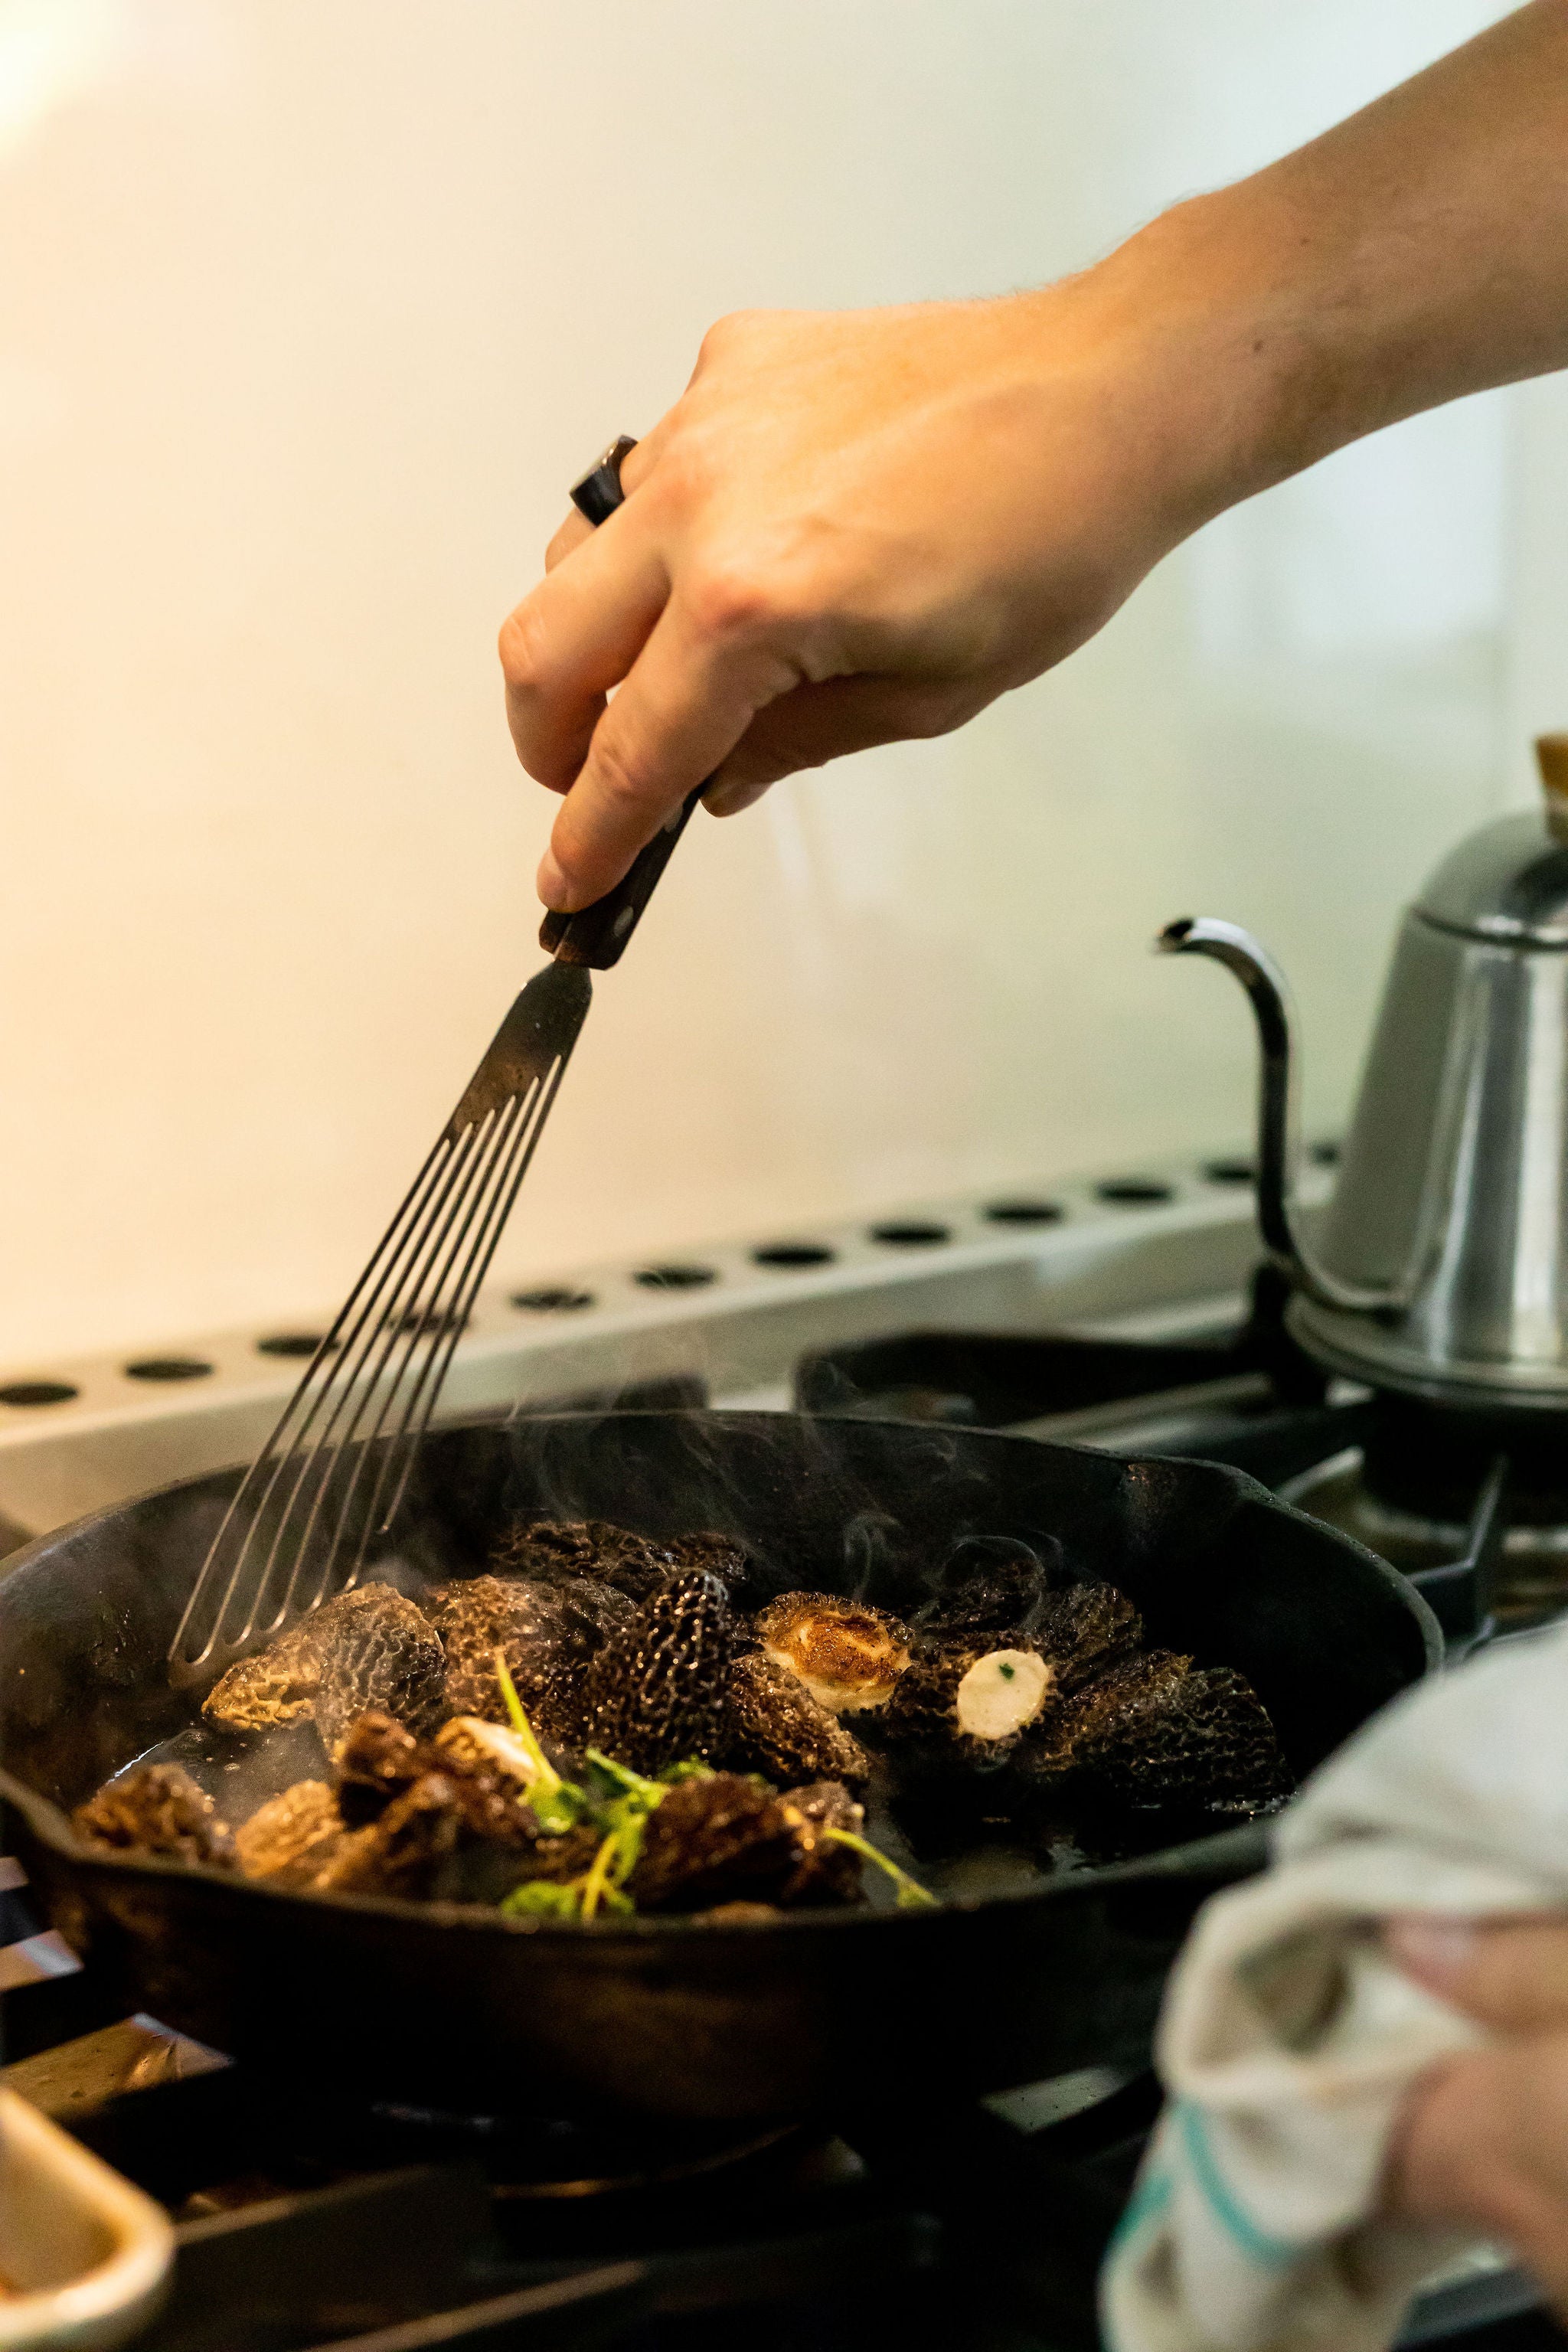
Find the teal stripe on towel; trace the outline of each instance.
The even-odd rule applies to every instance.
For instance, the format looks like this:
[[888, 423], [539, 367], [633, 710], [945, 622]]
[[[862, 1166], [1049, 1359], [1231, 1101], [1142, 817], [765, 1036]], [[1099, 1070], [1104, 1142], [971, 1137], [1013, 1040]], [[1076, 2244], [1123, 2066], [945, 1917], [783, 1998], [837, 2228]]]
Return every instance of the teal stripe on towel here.
[[1296, 2259], [1302, 2250], [1298, 2242], [1278, 2237], [1262, 2230], [1242, 2208], [1218, 2166], [1201, 2110], [1187, 2101], [1178, 2101], [1172, 2111], [1195, 2180], [1215, 2214], [1242, 2252], [1259, 2264], [1278, 2265]]
[[1173, 2184], [1169, 2173], [1160, 2165], [1147, 2167], [1138, 2180], [1110, 2242], [1107, 2259], [1114, 2257], [1145, 2223], [1163, 2214], [1170, 2200]]
[[[1120, 2261], [1131, 2259], [1131, 2243], [1144, 2227], [1163, 2216], [1170, 2202], [1173, 2185], [1169, 2172], [1157, 2161], [1147, 2161], [1107, 2247], [1101, 2278]], [[1123, 2347], [1107, 2332], [1103, 2336], [1104, 2352], [1123, 2352]], [[1100, 2316], [1102, 2331], [1109, 2331], [1109, 2316], [1102, 2306]]]

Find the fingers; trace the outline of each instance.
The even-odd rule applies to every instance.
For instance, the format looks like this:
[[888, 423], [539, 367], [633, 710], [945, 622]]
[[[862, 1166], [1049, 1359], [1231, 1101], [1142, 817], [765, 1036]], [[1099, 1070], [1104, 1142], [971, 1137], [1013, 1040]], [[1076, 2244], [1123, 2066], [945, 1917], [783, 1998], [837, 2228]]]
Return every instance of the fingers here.
[[566, 793], [585, 759], [608, 692], [626, 676], [661, 611], [669, 585], [645, 515], [628, 513], [634, 492], [647, 479], [667, 435], [667, 420], [663, 420], [628, 452], [619, 472], [627, 504], [596, 529], [574, 508], [551, 541], [546, 556], [546, 580], [508, 616], [499, 637], [510, 727], [520, 761], [530, 774], [553, 791]]
[[[667, 436], [667, 420], [662, 418], [654, 430], [635, 444], [621, 464], [620, 478], [624, 497], [627, 499], [647, 476]], [[550, 541], [546, 551], [545, 564], [547, 574], [594, 533], [595, 526], [574, 506]]]
[[574, 508], [548, 543], [545, 557], [546, 574], [550, 573], [592, 534], [595, 528], [579, 510]]
[[936, 736], [963, 724], [989, 697], [989, 684], [982, 678], [898, 677], [871, 674], [805, 681], [761, 709], [721, 770], [706, 804], [721, 814], [752, 803], [768, 785], [803, 769], [820, 766], [837, 757], [891, 741]]
[[1383, 2207], [1393, 2217], [1430, 2226], [1455, 2226], [1508, 2242], [1539, 2279], [1561, 2314], [1568, 2305], [1568, 2034], [1527, 2039], [1443, 2063], [1422, 2079], [1408, 2100], [1394, 2137], [1384, 2174]]
[[1479, 2021], [1502, 2033], [1537, 2033], [1568, 2027], [1568, 1922], [1560, 1915], [1542, 1915], [1507, 1921], [1482, 1921], [1428, 1915], [1410, 1915], [1391, 1920], [1385, 1931], [1385, 1947], [1400, 1969]]
[[673, 601], [666, 608], [621, 688], [595, 729], [586, 757], [556, 822], [539, 875], [540, 896], [550, 908], [570, 912], [594, 902], [621, 878], [637, 852], [691, 792], [721, 766], [761, 708], [794, 685], [798, 674], [783, 656], [744, 628], [711, 616], [700, 626], [688, 604]]
[[1561, 2317], [1568, 2311], [1568, 1921], [1559, 1913], [1498, 1920], [1412, 1914], [1390, 1920], [1384, 1934], [1388, 1954], [1407, 1975], [1505, 2038], [1491, 2048], [1446, 2061], [1426, 2074], [1408, 2099], [1390, 2146], [1384, 2182], [1384, 2206], [1398, 2217], [1431, 2224], [1457, 2224], [1508, 2242], [1540, 2281]]
[[509, 723], [519, 757], [529, 774], [555, 791], [567, 791], [584, 763], [609, 689], [626, 675], [658, 619], [668, 594], [668, 578], [648, 537], [628, 513], [615, 516], [574, 550], [510, 615], [500, 633], [500, 652], [505, 678]]

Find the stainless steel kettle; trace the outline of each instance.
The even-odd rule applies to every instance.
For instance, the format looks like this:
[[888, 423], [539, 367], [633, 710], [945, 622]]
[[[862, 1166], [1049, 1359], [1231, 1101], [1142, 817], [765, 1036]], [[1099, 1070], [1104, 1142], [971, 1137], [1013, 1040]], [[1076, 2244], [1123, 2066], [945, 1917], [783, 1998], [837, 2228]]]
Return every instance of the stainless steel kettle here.
[[1248, 990], [1260, 1037], [1258, 1210], [1266, 1248], [1292, 1283], [1289, 1328], [1321, 1362], [1361, 1381], [1450, 1404], [1542, 1409], [1568, 1405], [1568, 735], [1537, 743], [1544, 804], [1480, 829], [1439, 866], [1404, 919], [1333, 1199], [1317, 1249], [1304, 1240], [1294, 1204], [1293, 1050], [1288, 989], [1268, 953], [1238, 927], [1205, 918], [1172, 923], [1158, 943], [1167, 952], [1205, 954], [1225, 963]]

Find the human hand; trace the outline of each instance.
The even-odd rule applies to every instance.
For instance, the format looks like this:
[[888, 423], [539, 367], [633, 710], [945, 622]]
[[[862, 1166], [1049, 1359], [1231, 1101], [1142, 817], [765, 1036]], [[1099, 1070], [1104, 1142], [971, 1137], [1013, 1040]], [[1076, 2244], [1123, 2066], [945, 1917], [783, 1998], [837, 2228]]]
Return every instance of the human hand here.
[[1420, 2080], [1406, 2104], [1391, 2147], [1384, 2183], [1384, 2209], [1400, 2219], [1469, 2228], [1510, 2244], [1542, 2284], [1560, 2318], [1568, 2318], [1568, 1922], [1556, 1916], [1493, 1923], [1415, 1916], [1392, 1921], [1384, 1937], [1388, 1953], [1404, 1973], [1502, 2037], [1494, 2046], [1440, 2062]]
[[512, 734], [527, 771], [565, 797], [539, 878], [547, 904], [572, 911], [604, 893], [695, 786], [712, 776], [718, 810], [742, 807], [780, 776], [869, 744], [947, 730], [1089, 637], [1163, 552], [1210, 516], [1364, 433], [1459, 394], [1568, 364], [1568, 9], [1536, 0], [1373, 105], [1234, 188], [1177, 206], [1080, 278], [1005, 299], [842, 313], [743, 313], [710, 331], [687, 392], [626, 461], [626, 504], [594, 534], [575, 518], [552, 541], [547, 579], [513, 612], [500, 635]]
[[1209, 467], [1214, 438], [1194, 429], [1193, 378], [1166, 353], [1123, 258], [1081, 278], [1005, 299], [841, 313], [741, 313], [710, 331], [687, 392], [624, 462], [625, 504], [596, 530], [574, 515], [551, 542], [548, 575], [505, 623], [500, 644], [512, 737], [528, 772], [565, 797], [538, 881], [547, 905], [574, 909], [601, 896], [697, 784], [713, 778], [709, 807], [731, 814], [789, 772], [878, 742], [943, 733], [1083, 643], [1205, 509], [1194, 466]]

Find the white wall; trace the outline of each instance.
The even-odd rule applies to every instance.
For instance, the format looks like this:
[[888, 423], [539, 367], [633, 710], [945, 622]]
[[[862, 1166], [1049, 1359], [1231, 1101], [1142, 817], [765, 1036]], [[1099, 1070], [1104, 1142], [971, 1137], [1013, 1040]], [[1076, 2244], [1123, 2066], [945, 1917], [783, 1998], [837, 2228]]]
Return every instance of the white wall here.
[[[645, 427], [679, 390], [707, 321], [742, 303], [844, 304], [1006, 288], [1082, 264], [1167, 201], [1262, 162], [1500, 13], [1464, 0], [0, 0], [0, 1361], [319, 1307], [340, 1294], [535, 953], [531, 877], [550, 809], [512, 767], [492, 646], [585, 458], [616, 430]], [[1146, 954], [1160, 921], [1200, 908], [1257, 923], [1287, 958], [1303, 1003], [1313, 1117], [1331, 1121], [1352, 1079], [1394, 909], [1438, 850], [1501, 793], [1506, 404], [1489, 399], [1404, 428], [1235, 514], [1165, 565], [1093, 648], [946, 743], [885, 752], [780, 791], [748, 820], [695, 825], [626, 965], [606, 982], [506, 1247], [509, 1270], [739, 1228], [800, 1228], [816, 1212], [1218, 1139], [1246, 1127], [1247, 1038], [1222, 980]]]

